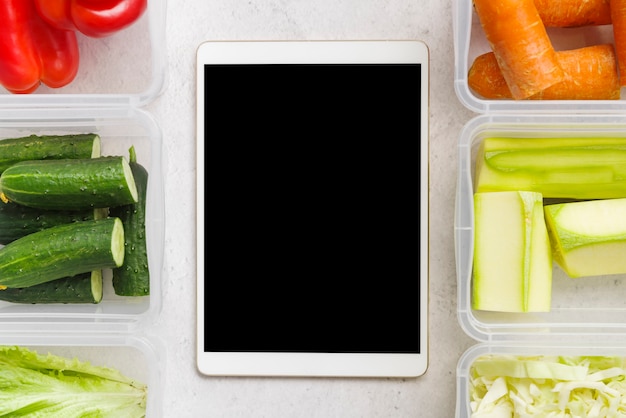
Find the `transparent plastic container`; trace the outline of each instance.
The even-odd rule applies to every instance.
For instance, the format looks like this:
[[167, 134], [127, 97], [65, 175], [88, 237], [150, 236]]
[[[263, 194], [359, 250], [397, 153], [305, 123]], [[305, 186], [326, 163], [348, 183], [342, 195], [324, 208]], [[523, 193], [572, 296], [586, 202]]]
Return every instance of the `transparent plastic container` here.
[[478, 344], [466, 350], [458, 361], [457, 370], [457, 385], [456, 418], [470, 418], [472, 414], [469, 396], [471, 380], [470, 369], [473, 363], [480, 357], [484, 355], [509, 356], [594, 356], [619, 357], [626, 358], [626, 347], [616, 343], [595, 344], [591, 341], [580, 341], [567, 344], [542, 344], [538, 345], [528, 344], [508, 344], [504, 343], [496, 344]]
[[[626, 108], [626, 92], [623, 87], [620, 100], [524, 100], [520, 101], [510, 100], [488, 100], [477, 95], [468, 86], [468, 71], [475, 58], [480, 54], [490, 51], [490, 48], [471, 0], [453, 0], [453, 29], [455, 64], [454, 87], [459, 100], [469, 109], [478, 113], [494, 113], [498, 112], [517, 113], [562, 113], [566, 112], [579, 113], [607, 113], [624, 112]], [[575, 28], [546, 28], [552, 43], [556, 50], [574, 49], [597, 44], [613, 44], [612, 25], [600, 25]]]
[[477, 149], [484, 139], [490, 137], [531, 138], [543, 138], [626, 137], [626, 115], [587, 114], [547, 114], [489, 114], [476, 116], [465, 125], [460, 134], [458, 145], [459, 169], [458, 173], [455, 215], [455, 246], [458, 298], [458, 320], [465, 333], [480, 343], [466, 351], [459, 361], [457, 371], [457, 417], [469, 417], [468, 371], [472, 361], [482, 353], [513, 353], [517, 355], [578, 353], [583, 356], [601, 349], [608, 355], [619, 355], [626, 352], [626, 293], [622, 291], [626, 285], [626, 275], [595, 276], [572, 279], [557, 265], [553, 263], [552, 304], [550, 312], [534, 313], [511, 313], [479, 311], [472, 309], [471, 299], [474, 228], [473, 190]]
[[77, 32], [80, 54], [80, 63], [76, 78], [66, 86], [55, 89], [42, 85], [32, 94], [12, 94], [0, 85], [0, 108], [9, 107], [82, 107], [86, 106], [105, 107], [142, 107], [154, 100], [166, 86], [167, 77], [165, 32], [166, 12], [166, 0], [149, 0], [145, 13], [129, 27], [105, 37], [99, 38], [88, 37]]
[[626, 343], [626, 294], [618, 291], [626, 284], [626, 275], [615, 275], [570, 279], [554, 262], [551, 312], [544, 313], [499, 313], [471, 310], [471, 286], [474, 230], [473, 189], [475, 159], [478, 148], [484, 138], [491, 137], [557, 138], [570, 137], [626, 137], [626, 117], [614, 115], [545, 115], [482, 115], [471, 120], [462, 130], [459, 142], [459, 164], [457, 192], [455, 230], [458, 285], [458, 308], [460, 324], [468, 335], [479, 341], [502, 341], [532, 339], [560, 339], [584, 334], [595, 335], [610, 335], [612, 340], [622, 338]]
[[[617, 275], [571, 279], [555, 264], [553, 269], [552, 300], [551, 312], [542, 313], [505, 313], [472, 310], [471, 297], [474, 228], [473, 195], [474, 168], [477, 149], [484, 139], [491, 136], [538, 138], [599, 136], [626, 137], [626, 91], [622, 87], [620, 100], [543, 100], [484, 99], [471, 90], [468, 85], [468, 71], [476, 57], [491, 50], [471, 0], [453, 0], [452, 7], [455, 69], [454, 86], [457, 97], [462, 104], [477, 115], [464, 126], [458, 138], [459, 160], [455, 215], [455, 250], [458, 293], [457, 307], [459, 324], [466, 334], [478, 342], [468, 349], [459, 360], [457, 367], [457, 418], [470, 417], [468, 375], [472, 362], [482, 354], [549, 355], [591, 355], [597, 353], [604, 355], [626, 355], [626, 297], [622, 289], [626, 282], [626, 275]], [[546, 28], [555, 50], [565, 50], [600, 44], [614, 44], [612, 24], [571, 28]]]
[[146, 417], [161, 417], [164, 388], [165, 349], [157, 339], [138, 336], [121, 334], [98, 335], [62, 333], [53, 329], [47, 332], [29, 333], [3, 332], [1, 341], [2, 345], [25, 347], [44, 355], [48, 353], [70, 359], [76, 359], [98, 366], [113, 368], [121, 372], [124, 376], [134, 379], [147, 386], [147, 394]]
[[165, 224], [162, 155], [162, 132], [157, 120], [142, 108], [154, 100], [165, 89], [167, 75], [165, 35], [166, 0], [150, 0], [146, 11], [133, 25], [105, 38], [91, 38], [78, 34], [80, 65], [76, 78], [65, 87], [54, 89], [41, 85], [34, 93], [14, 95], [0, 85], [0, 139], [32, 135], [94, 133], [101, 135], [102, 155], [121, 155], [128, 158], [130, 146], [135, 148], [138, 163], [145, 167], [149, 173], [146, 209], [146, 233], [150, 278], [150, 295], [138, 297], [117, 296], [113, 290], [110, 270], [104, 270], [104, 298], [99, 304], [19, 304], [0, 301], [0, 345], [19, 345], [35, 349], [41, 353], [50, 352], [117, 369], [123, 374], [134, 377], [148, 384], [148, 418], [162, 417], [163, 377], [166, 355], [165, 345], [151, 330], [161, 314]]
[[137, 108], [78, 109], [60, 108], [51, 110], [24, 108], [19, 110], [3, 112], [0, 116], [0, 139], [35, 135], [53, 135], [97, 132], [101, 138], [102, 155], [120, 155], [128, 158], [130, 146], [134, 147], [138, 163], [145, 167], [149, 174], [146, 208], [146, 233], [149, 267], [151, 278], [150, 295], [139, 297], [116, 296], [113, 292], [109, 270], [105, 270], [103, 300], [97, 304], [20, 304], [0, 301], [0, 329], [22, 321], [52, 323], [59, 327], [74, 328], [84, 326], [86, 330], [104, 328], [100, 325], [110, 321], [109, 329], [124, 331], [151, 321], [158, 316], [161, 308], [161, 276], [164, 247], [164, 203], [161, 158], [161, 131], [151, 115]]

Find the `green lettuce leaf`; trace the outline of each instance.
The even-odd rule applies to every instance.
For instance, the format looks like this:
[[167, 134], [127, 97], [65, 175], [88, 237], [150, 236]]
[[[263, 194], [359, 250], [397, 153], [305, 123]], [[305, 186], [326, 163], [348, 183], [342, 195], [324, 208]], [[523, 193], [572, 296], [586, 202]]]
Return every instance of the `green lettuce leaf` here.
[[145, 417], [146, 411], [147, 386], [123, 375], [115, 369], [91, 365], [87, 362], [82, 362], [77, 359], [68, 359], [50, 354], [42, 355], [23, 347], [13, 346], [0, 346], [0, 416], [18, 417], [25, 416], [32, 418], [47, 417], [63, 418], [80, 417], [107, 417], [124, 418]]

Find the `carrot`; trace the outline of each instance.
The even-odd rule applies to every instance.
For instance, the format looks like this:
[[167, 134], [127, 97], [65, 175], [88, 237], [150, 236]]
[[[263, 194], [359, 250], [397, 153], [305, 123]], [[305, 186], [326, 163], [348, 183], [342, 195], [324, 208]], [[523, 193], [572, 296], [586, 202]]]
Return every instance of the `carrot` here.
[[613, 34], [620, 74], [620, 86], [626, 86], [626, 0], [610, 0], [610, 5], [613, 28]]
[[[565, 74], [564, 80], [528, 98], [535, 100], [611, 100], [620, 98], [620, 89], [615, 50], [611, 44], [589, 46], [577, 49], [557, 52], [557, 56]], [[512, 95], [502, 75], [493, 52], [489, 52], [476, 57], [468, 73], [468, 85], [474, 92], [487, 99], [511, 99]]]
[[534, 0], [535, 5], [543, 22], [546, 27], [577, 27], [591, 25], [604, 25], [612, 23], [610, 5], [610, 0]]
[[511, 92], [503, 76], [494, 53], [492, 52], [487, 52], [475, 58], [468, 72], [468, 86], [476, 93], [486, 99], [512, 99]]
[[486, 37], [497, 59], [503, 75], [514, 99], [522, 99], [527, 98], [563, 80], [563, 72], [559, 64], [553, 47], [545, 29], [533, 0], [474, 0], [475, 9]]

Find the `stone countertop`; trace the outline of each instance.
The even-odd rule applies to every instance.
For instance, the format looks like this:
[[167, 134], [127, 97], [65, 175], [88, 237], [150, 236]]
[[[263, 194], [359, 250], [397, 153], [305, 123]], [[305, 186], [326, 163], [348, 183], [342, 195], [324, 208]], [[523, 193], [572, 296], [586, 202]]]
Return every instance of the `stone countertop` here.
[[[210, 0], [168, 0], [166, 24], [169, 80], [166, 91], [146, 108], [156, 116], [163, 130], [164, 186], [166, 199], [165, 250], [162, 312], [155, 330], [168, 347], [163, 398], [164, 417], [266, 417], [270, 418], [287, 417], [412, 417], [445, 418], [454, 416], [456, 396], [456, 365], [461, 354], [474, 343], [458, 325], [456, 306], [456, 287], [453, 231], [457, 161], [456, 145], [459, 133], [464, 124], [475, 115], [460, 103], [454, 92], [454, 56], [451, 2], [432, 0]], [[425, 376], [415, 379], [291, 378], [216, 378], [199, 375], [195, 365], [195, 227], [195, 51], [204, 40], [349, 40], [353, 39], [418, 39], [427, 43], [431, 52], [430, 177], [430, 366]]]

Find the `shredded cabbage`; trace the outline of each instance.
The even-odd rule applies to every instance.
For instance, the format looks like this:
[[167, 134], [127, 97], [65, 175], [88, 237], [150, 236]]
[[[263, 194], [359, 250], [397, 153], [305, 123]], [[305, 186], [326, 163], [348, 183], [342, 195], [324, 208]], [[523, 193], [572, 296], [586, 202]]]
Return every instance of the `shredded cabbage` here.
[[126, 377], [114, 369], [96, 366], [74, 359], [68, 359], [50, 354], [42, 355], [23, 347], [0, 347], [0, 416], [20, 417], [25, 416], [33, 418], [48, 417], [62, 418], [85, 417], [123, 417], [128, 418], [145, 417], [147, 390], [146, 385]]
[[470, 368], [469, 382], [471, 418], [516, 418], [533, 417], [554, 418], [595, 417], [626, 418], [626, 359], [619, 357], [586, 356], [572, 357], [540, 356], [487, 355], [477, 358]]

